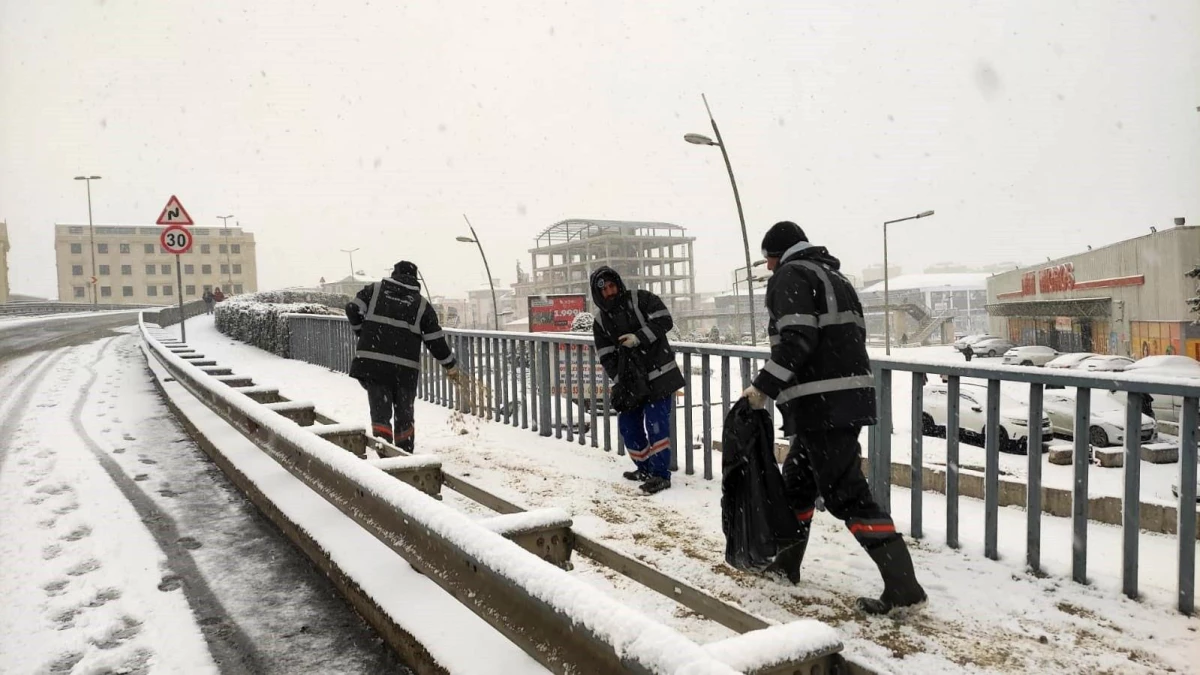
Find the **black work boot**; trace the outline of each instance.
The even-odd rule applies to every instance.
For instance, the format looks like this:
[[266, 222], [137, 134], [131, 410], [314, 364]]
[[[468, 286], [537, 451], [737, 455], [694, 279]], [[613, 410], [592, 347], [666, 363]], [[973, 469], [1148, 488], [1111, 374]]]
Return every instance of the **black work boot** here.
[[807, 533], [805, 533], [805, 537], [796, 543], [777, 554], [774, 560], [764, 569], [764, 574], [780, 577], [786, 576], [787, 581], [794, 586], [800, 582], [800, 570], [808, 542]]
[[868, 614], [879, 615], [888, 614], [894, 609], [910, 607], [924, 603], [928, 597], [916, 579], [911, 556], [904, 539], [898, 536], [882, 545], [867, 551], [878, 567], [884, 582], [884, 591], [879, 599], [862, 597], [857, 599], [857, 605], [860, 610]]
[[623, 472], [623, 477], [628, 480], [640, 482], [645, 482], [652, 476], [648, 473], [639, 469], [638, 470]]
[[640, 486], [641, 490], [648, 495], [652, 495], [667, 489], [671, 488], [671, 483], [670, 479], [657, 476], [652, 476]]

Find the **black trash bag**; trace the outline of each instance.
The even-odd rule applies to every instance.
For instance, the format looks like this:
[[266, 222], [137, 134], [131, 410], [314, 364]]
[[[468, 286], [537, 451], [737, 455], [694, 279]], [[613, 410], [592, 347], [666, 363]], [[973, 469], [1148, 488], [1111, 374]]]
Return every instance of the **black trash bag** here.
[[726, 541], [725, 559], [728, 564], [738, 569], [760, 573], [771, 564], [779, 552], [799, 542], [801, 538], [798, 524], [785, 496], [783, 479], [774, 457], [771, 417], [766, 411], [752, 409], [746, 399], [741, 399], [731, 409], [724, 422], [722, 453], [722, 523]]
[[626, 412], [634, 410], [646, 404], [649, 399], [650, 391], [647, 373], [641, 359], [629, 349], [618, 348], [618, 359], [617, 376], [611, 389], [610, 400], [612, 408], [619, 412]]

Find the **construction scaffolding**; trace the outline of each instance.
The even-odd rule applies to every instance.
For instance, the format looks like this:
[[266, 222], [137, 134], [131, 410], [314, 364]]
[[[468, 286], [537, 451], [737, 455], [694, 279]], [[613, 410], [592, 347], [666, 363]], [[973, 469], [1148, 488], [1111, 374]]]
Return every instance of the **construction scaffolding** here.
[[628, 287], [647, 290], [659, 295], [674, 315], [691, 310], [695, 307], [694, 287], [693, 244], [696, 238], [687, 236], [683, 227], [667, 223], [628, 221], [570, 219], [555, 223], [536, 237], [537, 247], [531, 250], [533, 292], [540, 294], [585, 294], [592, 302], [588, 281], [591, 270], [607, 265], [619, 273]]

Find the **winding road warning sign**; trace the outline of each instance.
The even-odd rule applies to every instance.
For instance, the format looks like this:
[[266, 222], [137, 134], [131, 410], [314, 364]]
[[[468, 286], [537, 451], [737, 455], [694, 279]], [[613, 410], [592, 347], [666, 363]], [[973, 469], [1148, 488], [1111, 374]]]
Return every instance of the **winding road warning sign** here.
[[193, 225], [194, 223], [176, 196], [172, 195], [156, 222], [160, 225]]

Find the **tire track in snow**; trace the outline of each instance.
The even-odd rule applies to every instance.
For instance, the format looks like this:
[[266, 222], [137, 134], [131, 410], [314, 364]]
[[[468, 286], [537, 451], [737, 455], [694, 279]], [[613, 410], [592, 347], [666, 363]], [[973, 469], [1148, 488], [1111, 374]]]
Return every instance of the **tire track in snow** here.
[[0, 471], [3, 471], [4, 462], [8, 454], [8, 450], [14, 447], [13, 439], [21, 425], [21, 421], [27, 408], [33, 399], [31, 395], [42, 384], [42, 376], [58, 362], [66, 353], [66, 349], [54, 352], [50, 352], [38, 357], [35, 361], [11, 375], [9, 379], [22, 381], [0, 409]]
[[172, 518], [158, 507], [152, 499], [140, 489], [136, 481], [128, 476], [117, 462], [107, 455], [83, 425], [82, 418], [89, 394], [98, 376], [96, 367], [118, 338], [109, 338], [88, 367], [89, 377], [85, 387], [81, 390], [73, 408], [71, 417], [74, 430], [140, 517], [149, 532], [165, 555], [170, 573], [165, 575], [160, 590], [168, 591], [180, 587], [196, 615], [216, 619], [199, 622], [200, 629], [221, 672], [231, 675], [260, 673], [264, 670], [259, 652], [212, 591], [191, 556]]

